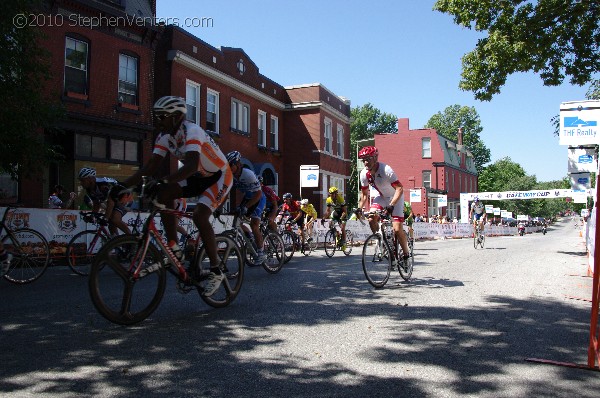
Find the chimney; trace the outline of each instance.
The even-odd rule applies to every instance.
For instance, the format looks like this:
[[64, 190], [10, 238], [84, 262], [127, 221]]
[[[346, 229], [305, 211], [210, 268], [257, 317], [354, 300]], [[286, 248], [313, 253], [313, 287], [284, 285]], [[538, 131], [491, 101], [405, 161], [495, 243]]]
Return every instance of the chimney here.
[[463, 131], [462, 127], [459, 127], [458, 129], [457, 140], [457, 144], [461, 146], [463, 145]]

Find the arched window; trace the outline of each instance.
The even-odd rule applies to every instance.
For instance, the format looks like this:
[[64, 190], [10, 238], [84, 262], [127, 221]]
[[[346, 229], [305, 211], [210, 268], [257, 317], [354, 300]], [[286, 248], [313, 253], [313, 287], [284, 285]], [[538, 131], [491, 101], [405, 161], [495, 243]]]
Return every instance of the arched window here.
[[273, 186], [277, 184], [275, 177], [275, 176], [272, 170], [267, 168], [263, 171], [262, 175], [263, 179], [263, 184], [266, 185]]

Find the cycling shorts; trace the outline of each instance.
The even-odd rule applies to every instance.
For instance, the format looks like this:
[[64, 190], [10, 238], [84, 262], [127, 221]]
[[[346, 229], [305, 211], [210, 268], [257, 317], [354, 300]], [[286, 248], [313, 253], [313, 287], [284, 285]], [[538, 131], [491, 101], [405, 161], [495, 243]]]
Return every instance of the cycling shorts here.
[[202, 204], [214, 211], [221, 206], [224, 200], [231, 189], [233, 182], [233, 175], [229, 167], [225, 172], [219, 171], [212, 176], [208, 177], [204, 177], [197, 173], [189, 177], [185, 180], [179, 182], [183, 192], [182, 196], [185, 198], [200, 196], [196, 204]]
[[473, 216], [473, 221], [479, 221], [482, 217], [484, 214], [485, 213], [477, 214], [479, 213], [474, 213]]
[[[391, 198], [387, 198], [380, 196], [374, 198], [370, 208], [370, 212], [380, 211], [384, 211], [386, 206], [388, 205]], [[403, 194], [398, 202], [399, 205], [395, 206], [392, 214], [392, 218], [393, 222], [404, 222], [404, 207], [403, 205], [404, 201]]]

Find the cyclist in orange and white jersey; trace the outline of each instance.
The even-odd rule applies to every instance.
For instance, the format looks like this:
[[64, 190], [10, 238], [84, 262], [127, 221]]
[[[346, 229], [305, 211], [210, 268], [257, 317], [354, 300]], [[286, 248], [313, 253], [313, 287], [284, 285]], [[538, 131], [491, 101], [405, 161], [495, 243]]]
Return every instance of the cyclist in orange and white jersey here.
[[[219, 268], [220, 262], [217, 250], [214, 230], [210, 222], [210, 216], [223, 202], [230, 190], [233, 182], [233, 175], [225, 156], [207, 132], [197, 125], [185, 119], [186, 113], [186, 104], [183, 98], [172, 96], [158, 98], [153, 108], [157, 127], [162, 133], [157, 137], [152, 156], [146, 165], [124, 182], [127, 187], [139, 183], [142, 177], [154, 175], [167, 155], [171, 154], [180, 160], [183, 166], [173, 173], [148, 184], [148, 190], [156, 190], [158, 202], [173, 208], [175, 199], [200, 196], [194, 210], [193, 219], [199, 230], [199, 234], [204, 243], [210, 262], [210, 270], [204, 294], [210, 297], [218, 288], [225, 277]], [[177, 242], [176, 217], [172, 214], [165, 213], [161, 215], [169, 245], [178, 258], [183, 259], [183, 253]]]
[[[405, 258], [409, 257], [409, 252], [406, 235], [403, 230], [404, 214], [404, 202], [403, 187], [401, 183], [393, 170], [389, 165], [378, 161], [378, 149], [373, 146], [367, 146], [360, 150], [358, 156], [363, 162], [365, 167], [360, 174], [360, 181], [361, 197], [359, 200], [359, 209], [362, 209], [367, 199], [367, 192], [370, 192], [371, 200], [370, 212], [386, 210], [392, 217], [392, 225], [404, 253]], [[369, 222], [372, 232], [375, 233], [379, 228], [379, 217], [376, 213], [372, 213], [369, 217]]]

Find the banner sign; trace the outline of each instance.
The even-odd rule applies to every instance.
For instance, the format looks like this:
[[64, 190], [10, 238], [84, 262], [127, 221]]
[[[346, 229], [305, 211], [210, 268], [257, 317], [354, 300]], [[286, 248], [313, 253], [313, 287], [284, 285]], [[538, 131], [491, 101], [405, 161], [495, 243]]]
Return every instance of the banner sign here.
[[438, 207], [446, 207], [447, 205], [447, 195], [442, 195], [438, 196]]
[[419, 189], [410, 189], [410, 202], [412, 203], [417, 202], [421, 202], [421, 190]]
[[319, 165], [300, 165], [300, 187], [319, 187]]
[[579, 173], [573, 173], [570, 175], [571, 181], [571, 185], [574, 192], [577, 191], [577, 194], [581, 194], [581, 190], [587, 189], [591, 187], [590, 172], [581, 172]]
[[584, 148], [570, 147], [568, 150], [568, 173], [587, 172], [598, 172], [598, 160], [596, 157], [596, 153], [595, 148]]
[[485, 205], [485, 212], [488, 213], [493, 213], [494, 211], [493, 205]]
[[589, 101], [569, 102], [564, 102], [560, 104], [559, 144], [576, 146], [594, 144], [600, 144], [600, 132], [599, 128], [600, 116], [600, 101], [596, 100]]
[[493, 213], [496, 217], [496, 215], [500, 215], [501, 214], [500, 212], [500, 208], [498, 207], [494, 207], [493, 209]]

